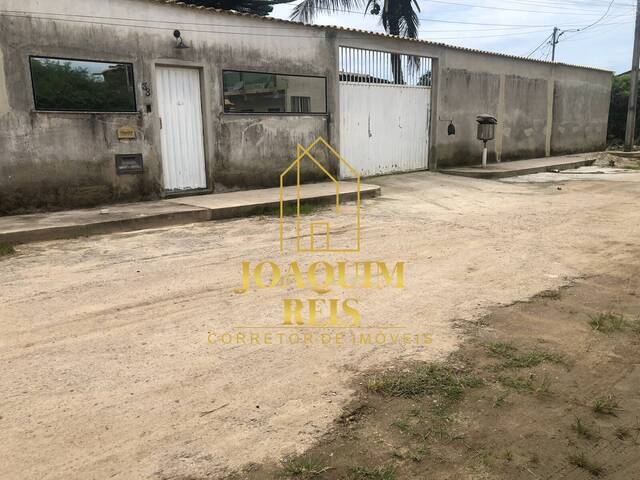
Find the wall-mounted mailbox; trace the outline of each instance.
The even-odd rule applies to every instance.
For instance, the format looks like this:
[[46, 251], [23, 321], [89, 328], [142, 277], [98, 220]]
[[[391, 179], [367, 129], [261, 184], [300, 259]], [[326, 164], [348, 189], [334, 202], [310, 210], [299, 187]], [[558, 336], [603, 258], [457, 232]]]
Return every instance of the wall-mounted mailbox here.
[[487, 141], [495, 139], [495, 125], [497, 124], [497, 120], [494, 116], [486, 114], [477, 115], [477, 139], [483, 141], [482, 163], [482, 167], [486, 169], [487, 161]]
[[131, 140], [136, 139], [136, 131], [134, 127], [128, 126], [124, 126], [117, 129], [117, 136], [119, 140]]
[[491, 115], [484, 114], [477, 116], [477, 139], [485, 142], [494, 139], [495, 135], [495, 126], [497, 123], [497, 119]]
[[131, 174], [142, 174], [144, 171], [143, 162], [143, 158], [142, 154], [115, 154], [116, 172], [118, 175]]

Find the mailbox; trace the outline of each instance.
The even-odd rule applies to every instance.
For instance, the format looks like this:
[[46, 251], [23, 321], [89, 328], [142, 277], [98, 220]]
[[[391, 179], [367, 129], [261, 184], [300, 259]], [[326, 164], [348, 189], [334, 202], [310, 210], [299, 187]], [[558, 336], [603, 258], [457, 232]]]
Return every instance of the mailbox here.
[[497, 119], [490, 115], [482, 114], [484, 115], [478, 115], [476, 119], [478, 123], [477, 128], [477, 139], [485, 142], [494, 139], [495, 135], [495, 126], [497, 123]]
[[497, 120], [494, 116], [486, 114], [481, 114], [476, 117], [477, 123], [477, 139], [483, 141], [482, 163], [482, 167], [486, 169], [487, 161], [487, 141], [494, 139], [495, 135], [495, 125], [497, 124]]

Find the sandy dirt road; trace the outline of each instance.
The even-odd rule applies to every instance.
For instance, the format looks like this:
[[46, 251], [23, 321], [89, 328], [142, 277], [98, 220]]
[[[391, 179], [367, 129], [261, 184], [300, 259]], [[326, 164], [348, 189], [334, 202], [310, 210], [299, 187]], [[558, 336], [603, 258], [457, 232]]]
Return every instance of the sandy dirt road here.
[[[292, 253], [279, 254], [278, 218], [262, 217], [22, 246], [16, 256], [0, 259], [0, 386], [2, 393], [0, 409], [0, 479], [212, 479], [251, 462], [270, 461], [305, 449], [332, 424], [352, 395], [351, 383], [359, 371], [403, 358], [440, 359], [455, 349], [461, 339], [451, 320], [476, 318], [495, 305], [511, 303], [605, 269], [611, 259], [621, 259], [640, 243], [640, 173], [623, 173], [614, 180], [574, 181], [547, 183], [506, 183], [459, 178], [424, 172], [380, 178], [384, 197], [363, 203], [361, 254], [307, 254], [300, 262], [358, 260], [406, 261], [405, 289], [360, 289], [352, 293], [333, 287], [331, 297], [357, 296], [364, 326], [402, 325], [401, 333], [427, 332], [434, 341], [426, 346], [388, 342], [378, 345], [328, 344], [210, 345], [208, 333], [269, 325], [278, 333], [284, 296], [318, 296], [289, 287], [233, 293], [240, 283], [241, 261], [257, 262], [270, 259], [284, 265], [300, 257]], [[316, 212], [308, 219], [321, 218], [324, 212]]]

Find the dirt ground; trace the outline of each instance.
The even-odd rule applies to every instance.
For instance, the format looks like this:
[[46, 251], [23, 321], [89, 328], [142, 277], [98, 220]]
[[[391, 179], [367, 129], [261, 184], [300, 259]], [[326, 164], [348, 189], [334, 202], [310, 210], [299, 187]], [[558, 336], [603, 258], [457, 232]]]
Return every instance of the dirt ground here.
[[[302, 259], [292, 252], [279, 253], [278, 218], [263, 217], [22, 246], [16, 254], [0, 259], [0, 388], [4, 394], [1, 407], [0, 478], [39, 479], [121, 478], [190, 479], [221, 478], [254, 464], [267, 464], [307, 451], [329, 432], [361, 393], [361, 373], [408, 361], [443, 361], [475, 335], [468, 328], [498, 306], [529, 299], [537, 293], [571, 284], [577, 279], [597, 275], [616, 275], [638, 255], [640, 227], [640, 173], [621, 173], [614, 182], [605, 179], [543, 183], [507, 183], [452, 177], [424, 172], [377, 179], [383, 188], [383, 197], [362, 204], [362, 251], [358, 254], [308, 254]], [[332, 290], [332, 296], [340, 297], [357, 296], [364, 328], [390, 336], [391, 327], [401, 325], [400, 333], [428, 333], [433, 342], [425, 346], [388, 341], [381, 344], [209, 344], [210, 332], [259, 330], [266, 325], [274, 331], [292, 332], [281, 327], [283, 297], [300, 293], [290, 288], [261, 289], [239, 294], [242, 261], [256, 262], [271, 259], [283, 265], [297, 259], [306, 265], [315, 260], [354, 260], [406, 261], [404, 289]], [[547, 331], [519, 340], [517, 331], [505, 331], [521, 349], [531, 348], [539, 337], [556, 337], [564, 333], [549, 322]], [[593, 334], [583, 325], [575, 330], [575, 350], [562, 353], [577, 356]], [[539, 366], [563, 372], [563, 364]], [[324, 211], [309, 214], [310, 221], [323, 216]], [[565, 463], [563, 450], [553, 460]], [[530, 453], [514, 449], [513, 458]]]
[[640, 479], [640, 256], [637, 247], [625, 262], [615, 262], [610, 273], [577, 280], [573, 286], [541, 293], [528, 301], [501, 308], [473, 323], [460, 323], [469, 339], [443, 364], [426, 364], [432, 382], [420, 375], [425, 363], [408, 363], [361, 375], [359, 393], [328, 434], [304, 454], [284, 460], [281, 464], [254, 465], [229, 479], [299, 478], [336, 479], [587, 479], [596, 477], [621, 480]]

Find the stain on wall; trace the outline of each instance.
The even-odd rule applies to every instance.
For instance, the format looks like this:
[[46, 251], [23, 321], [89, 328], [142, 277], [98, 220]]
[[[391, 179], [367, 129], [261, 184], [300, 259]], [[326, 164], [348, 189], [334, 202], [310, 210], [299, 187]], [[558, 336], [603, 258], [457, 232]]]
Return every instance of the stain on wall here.
[[[447, 120], [453, 119], [457, 134], [451, 136], [447, 135], [448, 121], [438, 121], [438, 168], [445, 168], [451, 166], [478, 164], [481, 158], [483, 145], [476, 137], [477, 127], [476, 116], [484, 113], [497, 115], [499, 97], [500, 79], [499, 75], [484, 73], [471, 72], [463, 69], [444, 69], [441, 82], [442, 95], [441, 118]], [[495, 161], [495, 150], [489, 148], [489, 161]]]
[[542, 79], [533, 79], [509, 74], [505, 79], [505, 90], [504, 94], [505, 112], [502, 133], [502, 161], [541, 157], [545, 156], [545, 147], [547, 116], [547, 81]]
[[553, 120], [551, 143], [551, 154], [555, 155], [568, 153], [597, 151], [602, 150], [606, 147], [607, 120], [609, 108], [610, 86], [594, 84], [589, 82], [567, 80], [555, 81], [553, 104]]

